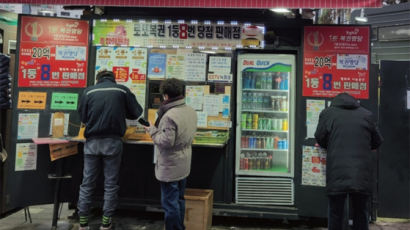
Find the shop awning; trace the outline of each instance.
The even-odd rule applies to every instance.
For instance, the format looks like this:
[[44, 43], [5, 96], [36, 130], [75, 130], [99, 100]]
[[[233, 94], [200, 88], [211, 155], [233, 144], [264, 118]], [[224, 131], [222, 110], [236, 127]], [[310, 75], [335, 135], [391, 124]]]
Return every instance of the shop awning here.
[[230, 1], [224, 0], [52, 0], [6, 0], [2, 3], [43, 4], [66, 5], [87, 5], [110, 6], [122, 6], [129, 7], [133, 6], [138, 7], [167, 7], [190, 8], [250, 8], [257, 9], [280, 8], [361, 8], [376, 8], [382, 6], [382, 0], [228, 0]]

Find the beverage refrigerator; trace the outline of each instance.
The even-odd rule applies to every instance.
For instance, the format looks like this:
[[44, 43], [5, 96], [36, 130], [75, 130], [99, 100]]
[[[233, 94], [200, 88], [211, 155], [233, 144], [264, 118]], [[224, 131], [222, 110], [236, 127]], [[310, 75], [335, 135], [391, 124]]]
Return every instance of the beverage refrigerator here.
[[295, 136], [294, 132], [295, 126], [294, 118], [295, 104], [295, 55], [285, 54], [255, 54], [247, 53], [238, 55], [237, 76], [237, 110], [235, 167], [236, 177], [235, 193], [236, 203], [241, 204], [294, 205], [294, 186], [293, 182], [294, 170], [294, 142]]

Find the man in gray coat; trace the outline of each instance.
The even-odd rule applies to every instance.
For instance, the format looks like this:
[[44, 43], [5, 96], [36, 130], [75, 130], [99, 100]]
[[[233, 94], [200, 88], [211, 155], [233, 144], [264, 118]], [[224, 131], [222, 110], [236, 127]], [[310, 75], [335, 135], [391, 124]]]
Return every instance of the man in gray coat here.
[[165, 224], [166, 230], [181, 230], [185, 229], [184, 223], [185, 205], [184, 195], [186, 179], [190, 173], [192, 149], [191, 146], [196, 131], [197, 123], [197, 116], [195, 111], [190, 107], [185, 104], [184, 95], [185, 86], [183, 81], [173, 78], [162, 82], [160, 86], [160, 91], [163, 96], [164, 100], [158, 111], [158, 117], [154, 125], [151, 125], [145, 129], [151, 136], [154, 143], [154, 152], [156, 161], [155, 170], [156, 178], [160, 181], [161, 189], [161, 203], [165, 213]]

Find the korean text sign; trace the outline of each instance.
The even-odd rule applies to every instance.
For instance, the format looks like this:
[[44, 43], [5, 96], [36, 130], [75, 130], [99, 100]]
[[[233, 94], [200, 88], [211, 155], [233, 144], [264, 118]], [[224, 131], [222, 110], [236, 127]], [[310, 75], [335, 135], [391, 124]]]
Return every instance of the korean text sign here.
[[88, 21], [69, 19], [64, 19], [41, 17], [21, 16], [20, 33], [19, 63], [18, 82], [18, 87], [75, 87], [79, 88], [86, 87], [87, 80], [87, 66], [88, 48], [89, 26]]
[[342, 92], [348, 93], [356, 98], [365, 99], [369, 98], [369, 67], [370, 63], [369, 52], [369, 26], [307, 26], [304, 30], [304, 49], [303, 72], [303, 96], [314, 97], [333, 97]]

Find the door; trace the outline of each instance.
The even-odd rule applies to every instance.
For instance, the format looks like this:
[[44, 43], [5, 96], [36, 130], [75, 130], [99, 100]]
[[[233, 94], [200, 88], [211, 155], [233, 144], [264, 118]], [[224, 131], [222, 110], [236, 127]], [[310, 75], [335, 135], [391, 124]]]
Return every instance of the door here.
[[379, 128], [384, 138], [379, 155], [378, 188], [379, 211], [378, 216], [383, 217], [410, 218], [410, 175], [409, 171], [410, 165], [410, 94], [410, 61], [381, 61], [380, 67], [381, 77], [380, 108], [379, 106], [380, 120]]

